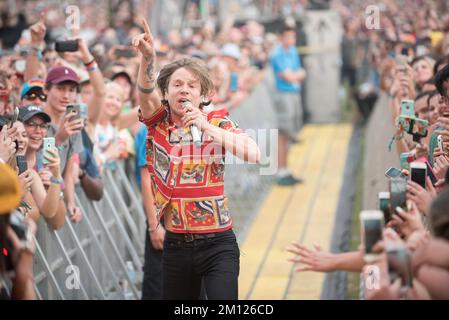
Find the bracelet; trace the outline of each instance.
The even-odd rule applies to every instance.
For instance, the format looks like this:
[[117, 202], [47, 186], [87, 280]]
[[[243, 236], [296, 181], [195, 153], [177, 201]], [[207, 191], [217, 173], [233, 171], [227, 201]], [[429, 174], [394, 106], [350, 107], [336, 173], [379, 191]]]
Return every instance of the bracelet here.
[[138, 84], [137, 83], [138, 90], [142, 92], [143, 93], [147, 94], [151, 94], [154, 91], [155, 87], [147, 88], [142, 87]]
[[40, 62], [43, 58], [43, 50], [39, 47], [35, 46], [31, 46], [28, 51], [28, 55], [29, 54], [33, 51], [35, 51], [37, 57]]
[[149, 226], [148, 230], [150, 233], [156, 231], [158, 228], [160, 224], [159, 221], [156, 227], [157, 228], [155, 228], [152, 230]]
[[62, 184], [64, 182], [63, 178], [57, 178], [51, 177], [50, 180], [51, 183], [60, 184]]
[[86, 63], [83, 64], [87, 67], [91, 64], [95, 62], [95, 58], [93, 58], [90, 62]]

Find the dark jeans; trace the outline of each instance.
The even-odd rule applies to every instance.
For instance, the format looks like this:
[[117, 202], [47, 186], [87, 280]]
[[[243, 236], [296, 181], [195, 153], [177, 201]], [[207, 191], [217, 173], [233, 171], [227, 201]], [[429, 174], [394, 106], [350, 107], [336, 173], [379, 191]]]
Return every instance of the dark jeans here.
[[144, 275], [143, 274], [142, 293], [142, 300], [158, 300], [162, 299], [162, 250], [157, 250], [153, 248], [150, 237], [148, 232], [146, 232], [145, 243], [145, 257], [143, 269]]
[[184, 235], [167, 232], [165, 237], [163, 257], [163, 299], [175, 300], [180, 299], [196, 300], [200, 297], [200, 293], [202, 280], [207, 298], [211, 300], [237, 300], [238, 294], [239, 257], [240, 253], [234, 232], [231, 229], [224, 232], [216, 233], [214, 237], [199, 239], [185, 239]]

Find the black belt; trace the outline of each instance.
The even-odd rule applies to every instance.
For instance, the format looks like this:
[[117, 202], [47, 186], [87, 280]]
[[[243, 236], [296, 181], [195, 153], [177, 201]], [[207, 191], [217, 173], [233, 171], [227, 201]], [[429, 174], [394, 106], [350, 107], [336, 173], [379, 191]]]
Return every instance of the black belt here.
[[230, 229], [223, 232], [215, 233], [175, 233], [167, 231], [166, 233], [166, 237], [170, 239], [179, 240], [187, 242], [192, 242], [195, 240], [204, 239], [208, 239], [213, 238], [219, 235], [225, 234], [232, 231], [232, 229]]

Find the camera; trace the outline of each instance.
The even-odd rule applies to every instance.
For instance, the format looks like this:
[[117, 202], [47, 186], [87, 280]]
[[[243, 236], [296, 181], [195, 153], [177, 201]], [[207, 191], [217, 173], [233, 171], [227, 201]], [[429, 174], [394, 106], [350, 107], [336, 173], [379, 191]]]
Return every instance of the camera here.
[[406, 209], [406, 203], [407, 181], [405, 178], [397, 177], [398, 178], [393, 178], [389, 180], [390, 203], [390, 212], [394, 212], [395, 208], [398, 207], [405, 209]]
[[132, 58], [136, 56], [136, 52], [133, 48], [129, 47], [125, 47], [127, 48], [116, 48], [114, 52], [116, 57], [119, 58], [123, 57], [124, 58]]
[[377, 210], [365, 210], [360, 213], [361, 228], [362, 236], [365, 250], [364, 259], [366, 263], [372, 262], [378, 255], [373, 249], [375, 245], [378, 241], [382, 240], [382, 234], [384, 226], [384, 216], [382, 212]]
[[78, 40], [68, 40], [64, 41], [56, 41], [55, 44], [55, 51], [60, 52], [74, 52], [78, 51]]
[[414, 100], [409, 100], [403, 99], [405, 100], [401, 100], [401, 116], [408, 117], [415, 117], [415, 111], [414, 104]]
[[413, 141], [418, 142], [420, 141], [420, 139], [427, 136], [427, 127], [429, 124], [427, 120], [420, 119], [415, 116], [414, 102], [413, 100], [409, 100], [403, 99], [405, 100], [401, 100], [401, 114], [396, 120], [396, 126], [403, 131], [413, 136]]
[[389, 222], [391, 218], [390, 203], [390, 192], [379, 192], [378, 197], [378, 211], [379, 209], [382, 213], [383, 212], [385, 224]]
[[[46, 155], [48, 152], [48, 150], [54, 150], [55, 146], [55, 138], [53, 137], [45, 137], [43, 141], [43, 155]], [[44, 156], [43, 160], [43, 164], [47, 164], [49, 163]]]
[[17, 166], [19, 170], [18, 174], [20, 175], [28, 169], [27, 161], [25, 156], [23, 155], [18, 155], [17, 154], [16, 159]]
[[70, 121], [76, 120], [81, 118], [83, 119], [87, 119], [87, 105], [84, 103], [76, 103], [78, 104], [73, 104], [67, 105], [66, 110], [67, 115], [68, 114], [75, 110], [76, 115], [73, 115], [70, 119]]
[[421, 162], [412, 162], [410, 165], [410, 173], [411, 181], [413, 181], [420, 185], [425, 189], [426, 188], [426, 184], [427, 168], [426, 164]]

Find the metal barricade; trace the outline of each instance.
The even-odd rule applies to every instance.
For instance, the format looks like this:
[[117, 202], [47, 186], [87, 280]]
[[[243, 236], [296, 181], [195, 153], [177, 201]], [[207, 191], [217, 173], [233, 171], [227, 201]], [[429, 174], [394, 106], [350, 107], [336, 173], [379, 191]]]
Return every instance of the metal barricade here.
[[[35, 290], [38, 298], [43, 300], [54, 299], [140, 299], [140, 292], [143, 264], [145, 221], [145, 214], [140, 199], [135, 193], [135, 188], [128, 179], [121, 164], [117, 163], [114, 167], [106, 169], [103, 176], [104, 186], [104, 195], [101, 201], [95, 202], [88, 200], [81, 189], [77, 188], [76, 202], [83, 214], [83, 219], [77, 224], [73, 224], [66, 216], [65, 225], [61, 230], [56, 231], [50, 230], [42, 218], [38, 224], [36, 262], [34, 267], [35, 279]], [[132, 265], [134, 270], [129, 270]]]

